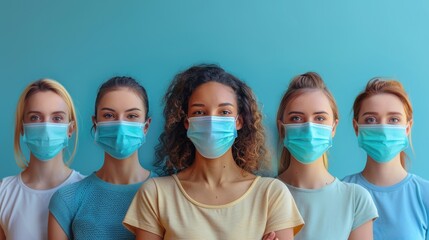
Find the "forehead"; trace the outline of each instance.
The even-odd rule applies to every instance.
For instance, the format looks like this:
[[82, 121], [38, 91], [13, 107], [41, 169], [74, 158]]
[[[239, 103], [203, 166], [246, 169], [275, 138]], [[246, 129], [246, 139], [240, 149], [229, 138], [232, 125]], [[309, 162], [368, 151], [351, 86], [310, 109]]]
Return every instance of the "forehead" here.
[[207, 104], [214, 104], [223, 103], [227, 102], [236, 105], [236, 95], [233, 89], [226, 85], [216, 82], [212, 81], [203, 84], [197, 87], [190, 96], [188, 104], [193, 104], [191, 103], [199, 102]]
[[399, 98], [393, 94], [385, 93], [380, 93], [382, 94], [377, 94], [369, 97], [363, 100], [361, 104], [360, 111], [360, 115], [364, 114], [366, 112], [376, 112], [381, 114], [391, 112], [399, 112], [404, 114], [405, 116], [405, 110], [403, 104]]
[[286, 105], [285, 114], [289, 112], [294, 111], [306, 113], [311, 113], [323, 111], [328, 113], [332, 115], [333, 113], [332, 108], [330, 102], [328, 98], [322, 90], [315, 90], [309, 89], [297, 94], [297, 96], [291, 99], [291, 101]]
[[138, 108], [143, 110], [144, 106], [143, 101], [138, 94], [134, 91], [130, 89], [126, 88], [121, 88], [106, 92], [100, 99], [99, 103], [97, 107], [98, 109], [103, 108], [105, 107], [115, 109], [123, 109]]
[[27, 99], [25, 103], [25, 112], [32, 111], [46, 112], [50, 112], [61, 111], [68, 112], [68, 106], [67, 104], [61, 96], [52, 91], [40, 91], [33, 94], [29, 97]]

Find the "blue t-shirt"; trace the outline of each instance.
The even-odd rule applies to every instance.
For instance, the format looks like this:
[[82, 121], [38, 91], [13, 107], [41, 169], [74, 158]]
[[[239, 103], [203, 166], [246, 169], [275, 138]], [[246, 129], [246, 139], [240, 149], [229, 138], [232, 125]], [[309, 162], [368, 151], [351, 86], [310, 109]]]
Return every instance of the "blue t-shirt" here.
[[408, 174], [406, 178], [394, 185], [385, 187], [377, 186], [367, 181], [360, 172], [344, 178], [344, 181], [356, 183], [364, 187], [370, 192], [379, 212], [379, 218], [374, 223], [374, 240], [393, 240], [397, 239], [423, 240], [429, 240], [428, 228], [429, 220], [429, 181], [423, 179], [413, 174]]
[[345, 183], [335, 178], [334, 182], [319, 189], [307, 189], [299, 188], [286, 184], [289, 189], [304, 220], [305, 224], [301, 231], [296, 235], [294, 239], [299, 240], [311, 240], [315, 239], [330, 240], [347, 240], [351, 232], [363, 224], [374, 219], [378, 216], [376, 207], [371, 198], [370, 194], [362, 187], [356, 184]]
[[[101, 239], [105, 240], [128, 239], [136, 238], [122, 225], [122, 221], [132, 200], [142, 183], [128, 184], [129, 185], [112, 184], [104, 181], [99, 178], [94, 173], [81, 181], [64, 187], [57, 191], [52, 197], [49, 205], [49, 209], [69, 239]], [[149, 178], [154, 177], [154, 175], [151, 171]]]

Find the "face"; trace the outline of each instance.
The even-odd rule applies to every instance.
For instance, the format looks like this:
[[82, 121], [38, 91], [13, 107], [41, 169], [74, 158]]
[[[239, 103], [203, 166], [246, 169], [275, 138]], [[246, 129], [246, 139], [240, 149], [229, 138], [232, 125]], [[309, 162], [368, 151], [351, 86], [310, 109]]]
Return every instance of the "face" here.
[[407, 125], [407, 134], [409, 134], [410, 129], [412, 125], [412, 120], [408, 121], [406, 115], [405, 110], [403, 104], [398, 97], [392, 94], [384, 93], [382, 94], [377, 94], [363, 100], [359, 112], [358, 121], [353, 120], [353, 124], [357, 135], [358, 131], [358, 124], [380, 124], [403, 125]]
[[[70, 114], [68, 108], [67, 104], [62, 97], [55, 93], [51, 91], [42, 91], [34, 94], [28, 98], [25, 105], [24, 112], [23, 123], [40, 123], [44, 122], [55, 123], [69, 123]], [[75, 125], [71, 124], [68, 131], [69, 138], [74, 131], [74, 126]]]
[[[235, 93], [231, 87], [222, 84], [217, 82], [212, 81], [212, 82], [205, 83], [196, 88], [189, 99], [188, 106], [188, 113], [187, 111], [188, 118], [194, 117], [211, 116], [237, 117], [238, 113], [238, 108], [237, 101]], [[240, 116], [238, 116], [236, 123], [237, 130], [242, 127], [242, 120]], [[185, 127], [188, 128], [188, 123], [189, 122], [185, 121]]]
[[[333, 126], [332, 135], [333, 137], [335, 134], [336, 126], [338, 122], [338, 119], [334, 119], [333, 111], [330, 104], [329, 100], [325, 94], [320, 90], [311, 90], [302, 93], [288, 103], [283, 113], [282, 121], [278, 121], [279, 129], [283, 129], [282, 124], [289, 124], [304, 123], [309, 122], [326, 125]], [[283, 136], [283, 133], [280, 134]]]
[[[115, 121], [142, 122], [141, 123], [145, 122], [145, 110], [143, 102], [141, 98], [134, 92], [126, 88], [120, 88], [120, 89], [108, 92], [101, 98], [97, 107], [97, 116], [93, 119], [94, 123], [98, 122]], [[151, 119], [147, 119], [144, 131], [146, 133], [150, 123]]]

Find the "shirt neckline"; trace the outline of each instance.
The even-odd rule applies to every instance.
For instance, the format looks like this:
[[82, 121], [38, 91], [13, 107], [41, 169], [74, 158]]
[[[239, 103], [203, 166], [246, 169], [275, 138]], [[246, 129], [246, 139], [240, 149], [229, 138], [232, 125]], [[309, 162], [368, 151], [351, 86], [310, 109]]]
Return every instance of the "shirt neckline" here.
[[181, 192], [185, 197], [186, 199], [195, 205], [200, 207], [214, 209], [218, 209], [230, 207], [238, 203], [243, 200], [246, 196], [250, 194], [261, 177], [260, 176], [256, 176], [256, 178], [255, 178], [250, 186], [243, 195], [236, 199], [228, 203], [220, 205], [212, 205], [201, 203], [195, 200], [187, 194], [176, 174], [171, 175], [175, 181]]
[[140, 187], [142, 183], [143, 183], [149, 179], [152, 178], [153, 174], [152, 171], [150, 171], [148, 177], [144, 180], [140, 182], [129, 184], [116, 184], [105, 181], [100, 178], [96, 175], [96, 172], [94, 172], [89, 176], [87, 177], [89, 178], [95, 182], [99, 186], [109, 190], [120, 191], [126, 191], [129, 189], [133, 189], [136, 187]]
[[310, 189], [297, 187], [289, 184], [285, 182], [279, 178], [278, 179], [284, 183], [288, 188], [293, 190], [295, 191], [302, 192], [315, 193], [325, 191], [329, 189], [334, 187], [339, 182], [338, 178], [334, 177], [334, 181], [320, 188], [314, 189]]
[[72, 171], [69, 175], [63, 182], [56, 186], [52, 188], [46, 189], [35, 189], [28, 186], [23, 182], [21, 172], [18, 176], [18, 183], [27, 191], [40, 194], [54, 192], [68, 183], [73, 178], [75, 174], [77, 174], [73, 169]]
[[374, 191], [383, 192], [388, 192], [400, 190], [406, 184], [411, 180], [412, 174], [408, 173], [407, 172], [407, 176], [399, 182], [395, 184], [388, 186], [378, 186], [370, 182], [363, 176], [362, 172], [361, 171], [358, 175], [358, 176], [361, 180], [362, 183], [365, 187]]

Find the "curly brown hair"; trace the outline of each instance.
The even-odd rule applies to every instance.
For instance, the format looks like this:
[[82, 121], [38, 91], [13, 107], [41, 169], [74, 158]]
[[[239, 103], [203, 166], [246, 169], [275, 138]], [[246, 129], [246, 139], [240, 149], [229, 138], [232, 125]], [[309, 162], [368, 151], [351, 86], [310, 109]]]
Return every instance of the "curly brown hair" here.
[[250, 88], [243, 82], [223, 69], [216, 65], [200, 65], [194, 66], [176, 75], [169, 87], [163, 99], [165, 105], [163, 113], [165, 118], [165, 124], [163, 133], [159, 136], [159, 143], [156, 147], [156, 158], [155, 165], [160, 175], [170, 175], [179, 172], [188, 167], [194, 162], [195, 156], [195, 148], [193, 144], [187, 136], [187, 130], [183, 124], [187, 117], [189, 99], [196, 88], [205, 83], [213, 81], [231, 87], [236, 95], [238, 106], [238, 114], [243, 118], [243, 127], [238, 131], [238, 135], [232, 147], [232, 152], [234, 160], [239, 167], [246, 171], [255, 173], [268, 158], [268, 152], [265, 146], [265, 134], [262, 122], [262, 115], [259, 109], [255, 96]]

